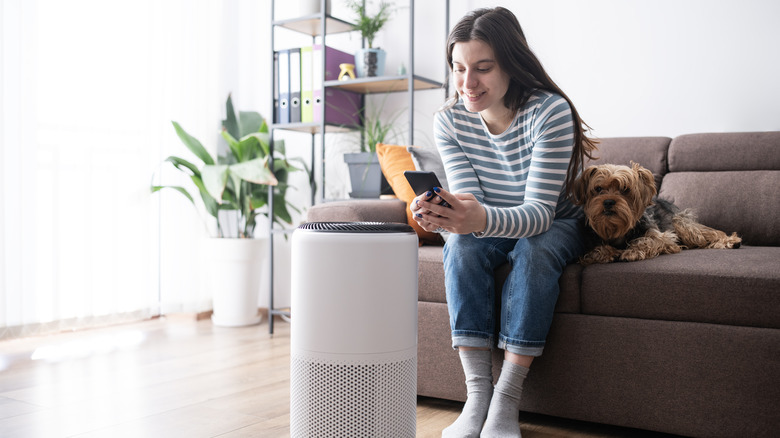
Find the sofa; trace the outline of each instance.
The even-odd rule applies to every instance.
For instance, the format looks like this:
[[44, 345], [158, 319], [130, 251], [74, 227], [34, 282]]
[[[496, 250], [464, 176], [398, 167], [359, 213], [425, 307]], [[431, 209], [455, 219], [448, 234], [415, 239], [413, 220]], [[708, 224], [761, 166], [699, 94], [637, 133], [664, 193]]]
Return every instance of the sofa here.
[[[696, 437], [768, 437], [780, 434], [780, 132], [690, 134], [673, 138], [659, 137], [602, 138], [596, 163], [627, 164], [637, 162], [654, 172], [660, 197], [695, 211], [702, 223], [729, 233], [736, 231], [743, 239], [743, 247], [731, 250], [696, 249], [637, 262], [590, 265], [568, 264], [560, 280], [560, 294], [544, 354], [535, 360], [524, 386], [521, 410], [565, 418]], [[425, 245], [419, 247], [418, 325], [418, 395], [460, 401], [466, 398], [464, 378], [456, 351], [452, 349], [445, 296], [441, 246]], [[350, 200], [318, 204], [307, 212], [308, 221], [379, 221], [407, 223], [406, 204], [399, 200]], [[503, 352], [494, 351], [494, 376], [498, 377]], [[507, 276], [508, 265], [496, 270], [499, 287]]]

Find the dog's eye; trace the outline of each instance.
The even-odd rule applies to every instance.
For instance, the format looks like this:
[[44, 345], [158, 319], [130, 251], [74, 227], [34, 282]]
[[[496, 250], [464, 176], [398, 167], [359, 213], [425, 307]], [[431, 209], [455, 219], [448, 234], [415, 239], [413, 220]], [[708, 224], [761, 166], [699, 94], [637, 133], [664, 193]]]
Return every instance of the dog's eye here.
[[594, 189], [595, 192], [597, 193], [601, 193], [603, 189], [601, 186], [596, 186]]
[[631, 191], [630, 187], [626, 187], [621, 189], [621, 193], [624, 195], [628, 195]]

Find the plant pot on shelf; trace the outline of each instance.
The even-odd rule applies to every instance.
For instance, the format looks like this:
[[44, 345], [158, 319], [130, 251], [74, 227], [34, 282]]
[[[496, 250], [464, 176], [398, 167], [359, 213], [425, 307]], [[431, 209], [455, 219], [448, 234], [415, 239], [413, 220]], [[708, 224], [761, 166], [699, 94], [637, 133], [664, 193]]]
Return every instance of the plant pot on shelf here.
[[348, 194], [352, 198], [379, 198], [381, 194], [387, 193], [390, 188], [389, 184], [382, 173], [376, 152], [361, 152], [359, 153], [348, 153], [344, 154], [344, 161], [348, 164], [352, 191]]
[[386, 53], [383, 49], [375, 48], [364, 48], [358, 50], [355, 55], [356, 74], [359, 78], [368, 77], [384, 76]]
[[[321, 4], [321, 0], [298, 0], [299, 6], [299, 16], [304, 16], [316, 14], [320, 14]], [[326, 16], [331, 14], [331, 0], [326, 0], [325, 11]]]
[[208, 283], [212, 294], [213, 304], [212, 322], [217, 326], [236, 327], [258, 324], [263, 318], [258, 312], [258, 301], [261, 283], [265, 276], [268, 247], [268, 238], [211, 238], [206, 240], [204, 246]]

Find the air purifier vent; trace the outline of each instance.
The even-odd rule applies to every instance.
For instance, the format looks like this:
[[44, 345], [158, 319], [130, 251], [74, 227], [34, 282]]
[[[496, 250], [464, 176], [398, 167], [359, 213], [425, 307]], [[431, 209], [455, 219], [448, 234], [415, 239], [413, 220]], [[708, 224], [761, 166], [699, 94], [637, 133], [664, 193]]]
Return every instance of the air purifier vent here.
[[310, 222], [299, 225], [298, 229], [302, 230], [323, 232], [352, 233], [414, 233], [414, 229], [407, 224], [384, 222]]
[[401, 360], [370, 363], [364, 361], [334, 360], [325, 361], [321, 358], [308, 358], [304, 355], [291, 355], [291, 422], [290, 429], [292, 437], [353, 437], [392, 438], [415, 437], [416, 430], [416, 352], [409, 357]]

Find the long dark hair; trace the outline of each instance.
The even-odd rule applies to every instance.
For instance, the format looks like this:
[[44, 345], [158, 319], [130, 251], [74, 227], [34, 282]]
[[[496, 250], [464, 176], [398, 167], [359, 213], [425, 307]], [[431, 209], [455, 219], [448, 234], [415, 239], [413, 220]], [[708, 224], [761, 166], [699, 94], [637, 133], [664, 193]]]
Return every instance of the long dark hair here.
[[[590, 129], [582, 120], [570, 99], [547, 74], [541, 63], [531, 50], [528, 44], [518, 20], [512, 12], [502, 7], [475, 9], [463, 17], [450, 32], [447, 43], [447, 61], [451, 72], [453, 67], [453, 50], [456, 43], [478, 40], [487, 44], [492, 48], [499, 67], [510, 76], [510, 83], [504, 98], [504, 105], [515, 113], [526, 104], [533, 89], [543, 89], [560, 95], [570, 104], [574, 125], [574, 149], [572, 158], [569, 164], [564, 189], [570, 196], [573, 183], [582, 168], [585, 157], [593, 159], [593, 154], [597, 148], [597, 141], [586, 136], [585, 131]], [[445, 109], [451, 108], [459, 100], [456, 91]]]

